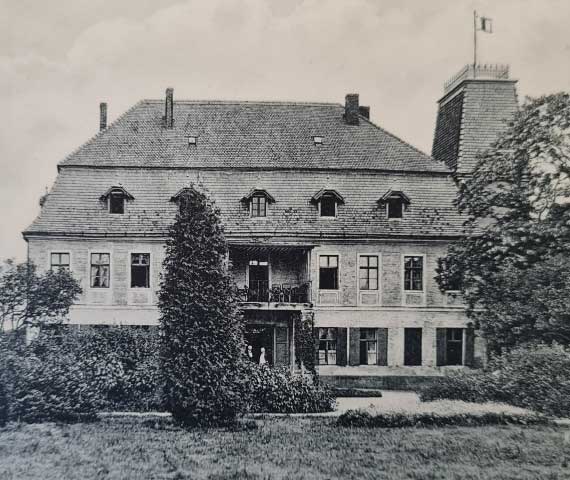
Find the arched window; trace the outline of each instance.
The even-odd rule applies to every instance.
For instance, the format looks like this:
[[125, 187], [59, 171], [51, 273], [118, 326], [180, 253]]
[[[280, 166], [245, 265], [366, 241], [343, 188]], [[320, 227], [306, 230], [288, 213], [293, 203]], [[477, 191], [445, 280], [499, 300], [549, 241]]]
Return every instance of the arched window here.
[[125, 202], [128, 200], [134, 200], [134, 197], [121, 186], [113, 186], [99, 198], [103, 201], [107, 203], [108, 212], [112, 214], [124, 214], [125, 210]]

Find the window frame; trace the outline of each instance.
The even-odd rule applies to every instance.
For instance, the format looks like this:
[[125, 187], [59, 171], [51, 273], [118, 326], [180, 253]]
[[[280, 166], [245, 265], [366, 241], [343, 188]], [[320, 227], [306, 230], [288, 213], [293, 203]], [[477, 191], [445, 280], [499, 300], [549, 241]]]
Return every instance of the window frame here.
[[[376, 253], [359, 253], [357, 256], [357, 281], [358, 291], [369, 292], [380, 292], [380, 262], [381, 258], [380, 254]], [[376, 270], [376, 288], [363, 288], [361, 285], [361, 271], [364, 270], [369, 274], [366, 279], [370, 284], [370, 270]], [[376, 258], [376, 267], [370, 267], [370, 258]], [[367, 257], [368, 261], [367, 266], [362, 266], [360, 260]]]
[[[254, 219], [260, 219], [267, 218], [268, 214], [268, 206], [269, 202], [267, 197], [268, 196], [262, 193], [256, 193], [251, 196], [249, 203], [250, 207], [250, 217]], [[263, 199], [264, 205], [264, 215], [254, 215], [255, 210], [254, 205], [256, 199]], [[259, 206], [261, 202], [257, 202]]]
[[[339, 253], [332, 253], [324, 252], [317, 254], [318, 280], [318, 290], [325, 292], [339, 292], [341, 288], [340, 275], [340, 270], [341, 258]], [[321, 267], [321, 257], [337, 257], [336, 276], [336, 288], [321, 288], [321, 268], [327, 268], [331, 269], [331, 267]], [[330, 264], [330, 260], [326, 263]]]
[[[405, 293], [425, 293], [426, 289], [426, 254], [403, 253], [401, 263], [402, 261], [402, 268], [401, 272], [402, 278], [402, 291]], [[420, 257], [422, 260], [422, 276], [421, 274], [422, 288], [420, 289], [408, 289], [406, 283], [406, 268], [405, 264], [408, 257]], [[413, 287], [413, 276], [411, 280]]]
[[53, 267], [54, 267], [51, 260], [52, 255], [57, 254], [59, 255], [66, 254], [69, 256], [69, 263], [67, 266], [67, 271], [71, 273], [72, 271], [71, 267], [72, 263], [72, 255], [71, 251], [57, 250], [50, 250], [48, 253], [48, 259], [47, 257], [48, 265], [48, 269], [52, 271], [55, 271]]
[[[124, 192], [118, 189], [110, 190], [107, 201], [108, 205], [108, 213], [114, 215], [124, 215], [126, 210], [126, 202], [127, 198]], [[122, 212], [116, 212], [112, 211], [112, 206], [113, 198], [120, 198], [122, 202]]]
[[[338, 331], [336, 327], [318, 327], [318, 339], [319, 343], [318, 348], [318, 365], [338, 365]], [[321, 359], [320, 355], [321, 349], [321, 342], [325, 342], [325, 362], [321, 364]], [[335, 348], [334, 349], [334, 362], [329, 362], [329, 352], [333, 350], [329, 348], [329, 344], [334, 343]], [[321, 340], [321, 333], [322, 329], [327, 331], [327, 336]], [[328, 332], [334, 332], [333, 337], [335, 338], [329, 339], [328, 336]]]
[[[378, 343], [378, 332], [376, 328], [370, 327], [363, 327], [359, 329], [359, 365], [377, 365], [378, 363], [379, 346]], [[375, 347], [375, 361], [372, 363], [368, 363], [368, 353], [369, 355], [368, 345], [372, 343]], [[367, 363], [363, 364], [361, 361], [361, 347], [362, 343], [366, 343]], [[373, 338], [363, 338], [363, 333], [366, 331], [373, 333]]]
[[[112, 255], [111, 251], [99, 250], [88, 251], [88, 276], [89, 288], [95, 290], [99, 290], [104, 289], [104, 291], [110, 290], [112, 281], [111, 269], [112, 263]], [[108, 272], [108, 286], [92, 286], [92, 266], [93, 268], [92, 258], [93, 255], [109, 255]]]
[[[404, 220], [404, 213], [406, 208], [404, 200], [399, 196], [394, 196], [392, 197], [388, 197], [385, 202], [386, 208], [386, 218], [393, 221]], [[394, 216], [390, 216], [390, 204], [398, 201], [400, 210], [400, 216], [398, 217]]]
[[[321, 196], [321, 197], [318, 202], [319, 218], [324, 219], [336, 219], [338, 215], [338, 200], [333, 193], [326, 193]], [[322, 203], [325, 198], [329, 199], [329, 197], [332, 201], [334, 206], [334, 215], [323, 215], [322, 212]]]
[[[152, 252], [148, 251], [142, 251], [138, 250], [128, 252], [129, 265], [128, 272], [129, 270], [128, 279], [129, 290], [147, 290], [151, 288], [152, 284]], [[148, 286], [144, 287], [136, 286], [136, 287], [132, 285], [133, 279], [132, 271], [133, 263], [133, 255], [148, 255], [148, 271], [147, 276]], [[140, 266], [145, 266], [143, 265], [137, 265]]]

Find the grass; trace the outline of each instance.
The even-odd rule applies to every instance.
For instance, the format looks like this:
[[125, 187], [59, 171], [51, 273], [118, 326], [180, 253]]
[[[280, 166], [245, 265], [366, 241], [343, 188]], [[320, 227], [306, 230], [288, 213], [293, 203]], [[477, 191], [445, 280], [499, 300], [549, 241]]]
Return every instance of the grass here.
[[332, 479], [336, 478], [445, 479], [561, 479], [570, 477], [570, 468], [564, 465], [564, 456], [570, 458], [570, 444], [563, 442], [566, 430], [561, 427], [492, 427], [424, 429], [363, 429], [334, 427], [334, 418], [273, 418], [259, 421], [257, 430], [231, 431], [227, 430], [187, 431], [174, 426], [168, 418], [151, 419], [115, 417], [103, 419], [97, 423], [77, 425], [11, 425], [0, 431], [0, 477], [4, 480], [43, 479], [214, 479]]

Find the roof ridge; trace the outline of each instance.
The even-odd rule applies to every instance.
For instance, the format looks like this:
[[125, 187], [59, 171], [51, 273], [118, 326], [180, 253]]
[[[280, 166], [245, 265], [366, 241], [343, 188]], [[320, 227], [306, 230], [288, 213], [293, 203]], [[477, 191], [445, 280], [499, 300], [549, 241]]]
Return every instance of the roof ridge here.
[[[198, 105], [236, 105], [245, 104], [285, 106], [328, 106], [343, 107], [342, 103], [334, 102], [319, 102], [297, 101], [282, 101], [260, 100], [199, 100], [179, 99], [175, 99], [174, 103]], [[160, 99], [143, 99], [138, 102], [139, 103], [164, 104], [164, 100]]]

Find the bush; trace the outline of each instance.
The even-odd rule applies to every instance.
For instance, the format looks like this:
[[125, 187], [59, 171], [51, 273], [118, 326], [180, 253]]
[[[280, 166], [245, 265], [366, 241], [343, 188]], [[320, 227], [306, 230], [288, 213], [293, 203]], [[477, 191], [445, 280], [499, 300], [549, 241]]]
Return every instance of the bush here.
[[570, 350], [559, 345], [549, 346], [540, 344], [519, 347], [492, 360], [484, 371], [469, 373], [457, 373], [444, 377], [438, 382], [423, 389], [420, 394], [422, 401], [429, 401], [439, 399], [453, 399], [474, 402], [497, 401], [525, 408], [529, 408], [549, 415], [570, 416]]
[[248, 411], [256, 413], [312, 413], [334, 411], [336, 402], [331, 390], [327, 386], [316, 384], [313, 375], [305, 376], [292, 374], [288, 367], [275, 367], [261, 366], [251, 363], [245, 367], [247, 381], [245, 385], [245, 396], [248, 402]]
[[8, 397], [6, 389], [6, 386], [3, 373], [0, 373], [0, 427], [4, 427], [8, 420]]
[[479, 413], [460, 413], [440, 414], [428, 412], [414, 413], [392, 412], [388, 413], [374, 414], [361, 410], [349, 410], [337, 418], [337, 426], [346, 427], [389, 428], [422, 427], [467, 426], [502, 425], [544, 425], [549, 423], [548, 418], [538, 414], [502, 413], [493, 412]]
[[245, 406], [242, 391], [243, 378], [239, 374], [245, 361], [244, 357], [243, 320], [239, 311], [235, 287], [227, 266], [228, 247], [224, 237], [219, 211], [212, 206], [205, 195], [192, 188], [186, 188], [178, 198], [180, 211], [169, 231], [164, 262], [164, 269], [159, 296], [161, 339], [160, 355], [162, 374], [165, 379], [164, 392], [166, 406], [176, 420], [187, 425], [221, 425], [233, 423]]

